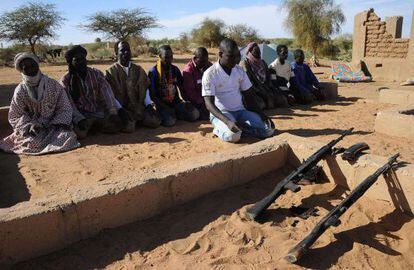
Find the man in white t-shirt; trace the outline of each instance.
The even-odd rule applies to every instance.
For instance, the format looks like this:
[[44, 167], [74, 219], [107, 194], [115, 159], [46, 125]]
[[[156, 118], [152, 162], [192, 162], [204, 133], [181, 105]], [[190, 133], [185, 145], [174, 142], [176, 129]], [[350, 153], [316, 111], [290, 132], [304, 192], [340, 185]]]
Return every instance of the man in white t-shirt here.
[[[210, 68], [205, 71], [202, 81], [202, 96], [204, 97], [207, 109], [211, 112], [210, 119], [214, 128], [213, 133], [218, 136], [221, 140], [229, 142], [236, 142], [240, 140], [242, 133], [251, 136], [261, 138], [266, 138], [272, 136], [274, 132], [274, 125], [270, 118], [266, 116], [258, 106], [254, 98], [251, 82], [243, 69], [237, 65], [240, 60], [240, 53], [236, 42], [230, 39], [224, 39], [220, 44], [219, 57], [219, 61], [213, 64]], [[250, 110], [246, 110], [242, 99]]]

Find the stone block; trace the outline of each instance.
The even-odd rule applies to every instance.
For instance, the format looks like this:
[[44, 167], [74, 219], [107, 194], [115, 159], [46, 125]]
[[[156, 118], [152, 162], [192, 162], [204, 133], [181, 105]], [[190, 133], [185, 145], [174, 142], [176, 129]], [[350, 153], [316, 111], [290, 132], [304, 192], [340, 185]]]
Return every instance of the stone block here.
[[414, 91], [410, 90], [396, 89], [385, 89], [380, 91], [379, 98], [379, 102], [383, 103], [387, 103], [399, 105], [403, 105], [414, 104]]
[[371, 26], [367, 26], [367, 29], [368, 31], [373, 30], [377, 30], [381, 27], [378, 25], [369, 25]]
[[414, 103], [404, 107], [395, 108], [383, 111], [378, 112], [376, 117], [375, 124], [375, 131], [381, 133], [397, 137], [402, 137], [410, 139], [414, 139]]
[[377, 39], [378, 38], [378, 34], [368, 34], [367, 37], [367, 39]]
[[334, 100], [338, 98], [338, 83], [336, 82], [320, 82], [321, 88], [323, 88], [323, 92], [327, 100]]

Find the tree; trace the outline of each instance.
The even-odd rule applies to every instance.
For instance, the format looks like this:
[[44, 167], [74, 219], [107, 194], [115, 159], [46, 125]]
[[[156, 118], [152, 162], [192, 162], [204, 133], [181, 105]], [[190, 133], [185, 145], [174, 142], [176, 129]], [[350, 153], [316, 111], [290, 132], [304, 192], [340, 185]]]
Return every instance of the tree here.
[[101, 38], [97, 37], [96, 39], [95, 37], [95, 41], [94, 39], [95, 43], [101, 43]]
[[141, 37], [147, 29], [158, 27], [157, 19], [142, 8], [138, 8], [134, 9], [120, 9], [109, 12], [98, 12], [87, 17], [88, 23], [80, 26], [90, 32], [99, 32], [105, 35], [107, 39], [125, 40], [131, 37]]
[[285, 22], [286, 26], [291, 30], [297, 43], [305, 49], [311, 51], [315, 55], [319, 50], [317, 49], [324, 46], [331, 41], [331, 35], [339, 32], [343, 23], [345, 22], [345, 17], [340, 7], [334, 3], [334, 0], [283, 0], [283, 6], [288, 10], [287, 18]]
[[225, 25], [222, 20], [211, 19], [207, 17], [203, 20], [198, 28], [194, 28], [191, 32], [194, 42], [201, 45], [211, 47], [218, 46], [221, 41], [224, 37], [223, 32]]
[[13, 11], [3, 13], [0, 17], [0, 38], [9, 41], [16, 41], [24, 43], [28, 42], [33, 53], [35, 53], [35, 46], [37, 42], [56, 37], [56, 30], [60, 28], [64, 20], [65, 20], [56, 9], [54, 4], [30, 3], [21, 6]]
[[189, 34], [185, 32], [181, 32], [183, 33], [180, 33], [179, 38], [177, 44], [182, 52], [187, 52], [189, 51], [189, 47], [190, 41]]
[[235, 24], [237, 25], [232, 25], [228, 26], [225, 33], [226, 37], [227, 37], [236, 41], [239, 46], [243, 46], [252, 41], [256, 41], [260, 39], [259, 35], [257, 30], [245, 24]]
[[346, 52], [352, 50], [352, 46], [353, 38], [351, 34], [344, 34], [339, 36], [334, 39], [334, 45], [336, 46], [342, 51]]

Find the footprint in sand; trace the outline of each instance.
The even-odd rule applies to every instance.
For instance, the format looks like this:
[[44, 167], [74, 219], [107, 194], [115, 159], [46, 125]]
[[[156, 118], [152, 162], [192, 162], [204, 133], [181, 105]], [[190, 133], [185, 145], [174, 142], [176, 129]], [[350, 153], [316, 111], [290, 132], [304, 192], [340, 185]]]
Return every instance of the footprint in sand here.
[[82, 175], [86, 175], [85, 176], [93, 174], [92, 173], [92, 171], [86, 170], [87, 171], [82, 171]]
[[196, 237], [192, 239], [184, 240], [178, 240], [171, 244], [171, 249], [177, 253], [183, 255], [202, 255], [208, 253], [212, 248], [212, 242], [204, 233], [204, 235]]
[[125, 159], [129, 159], [130, 157], [130, 155], [128, 154], [122, 154], [116, 157], [116, 158], [121, 161], [123, 161]]

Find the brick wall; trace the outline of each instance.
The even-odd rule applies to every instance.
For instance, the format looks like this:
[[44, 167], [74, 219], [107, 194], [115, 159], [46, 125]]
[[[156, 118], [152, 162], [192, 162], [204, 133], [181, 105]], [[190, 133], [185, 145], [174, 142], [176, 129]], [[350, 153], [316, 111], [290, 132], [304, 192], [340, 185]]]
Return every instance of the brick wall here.
[[386, 22], [382, 21], [375, 13], [373, 10], [369, 10], [368, 17], [364, 24], [366, 28], [366, 39], [365, 56], [368, 57], [396, 58], [406, 58], [408, 53], [409, 43], [410, 39], [405, 39], [399, 38], [395, 39], [391, 34], [387, 32], [386, 26]]

